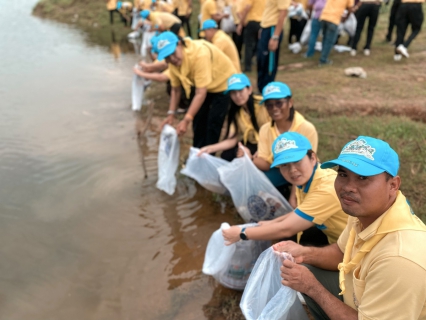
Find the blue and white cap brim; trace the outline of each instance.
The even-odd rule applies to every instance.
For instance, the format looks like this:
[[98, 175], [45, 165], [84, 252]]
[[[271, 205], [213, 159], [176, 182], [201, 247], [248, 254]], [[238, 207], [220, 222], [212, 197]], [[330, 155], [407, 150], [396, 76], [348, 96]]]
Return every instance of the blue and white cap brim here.
[[263, 104], [265, 101], [273, 99], [282, 99], [288, 97], [288, 95], [284, 95], [284, 94], [280, 92], [276, 92], [276, 93], [269, 94], [268, 96], [260, 101], [260, 104]]
[[377, 167], [368, 162], [364, 161], [360, 159], [354, 159], [354, 157], [350, 157], [340, 156], [339, 158], [334, 160], [328, 161], [322, 164], [321, 163], [321, 168], [325, 169], [330, 168], [337, 166], [341, 166], [359, 175], [364, 176], [371, 176], [375, 175], [380, 174], [386, 171], [386, 170]]
[[270, 167], [271, 168], [277, 167], [278, 166], [284, 164], [301, 161], [307, 153], [308, 150], [303, 149], [301, 150], [293, 151], [280, 153], [275, 157], [273, 162]]
[[156, 50], [159, 52], [158, 55], [157, 60], [160, 61], [164, 60], [166, 58], [175, 52], [177, 45], [177, 43], [172, 43], [167, 46], [167, 47], [162, 50]]

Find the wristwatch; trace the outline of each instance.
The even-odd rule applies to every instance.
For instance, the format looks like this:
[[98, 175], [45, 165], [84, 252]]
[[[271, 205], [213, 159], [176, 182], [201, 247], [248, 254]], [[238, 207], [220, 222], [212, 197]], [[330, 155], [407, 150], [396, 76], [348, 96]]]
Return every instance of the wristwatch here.
[[245, 233], [246, 227], [242, 228], [242, 229], [240, 233], [240, 239], [243, 240], [249, 240], [246, 234]]
[[274, 40], [279, 40], [279, 36], [275, 35], [274, 35], [270, 38]]

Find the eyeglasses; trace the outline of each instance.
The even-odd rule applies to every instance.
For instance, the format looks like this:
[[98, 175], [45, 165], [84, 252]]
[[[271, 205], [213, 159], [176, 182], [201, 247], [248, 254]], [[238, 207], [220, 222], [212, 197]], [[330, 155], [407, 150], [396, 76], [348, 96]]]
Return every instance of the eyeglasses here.
[[280, 99], [282, 100], [273, 101], [275, 102], [271, 101], [265, 102], [265, 106], [268, 110], [272, 110], [274, 107], [274, 106], [279, 109], [283, 107], [284, 104], [288, 104], [288, 99]]

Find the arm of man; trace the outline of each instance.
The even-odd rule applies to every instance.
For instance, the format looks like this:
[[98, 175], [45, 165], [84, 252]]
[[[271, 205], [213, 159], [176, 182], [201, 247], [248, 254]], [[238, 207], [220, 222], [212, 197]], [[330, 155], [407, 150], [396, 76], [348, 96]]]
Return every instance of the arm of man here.
[[207, 88], [203, 87], [204, 88], [196, 88], [196, 89], [195, 95], [191, 102], [187, 112], [183, 120], [179, 123], [177, 127], [176, 126], [177, 133], [179, 136], [185, 134], [188, 126], [195, 116], [203, 104], [207, 94]]
[[244, 8], [239, 14], [240, 20], [240, 24], [242, 27], [246, 25], [246, 20], [245, 22], [248, 12], [251, 10], [252, 6], [251, 4], [247, 4]]
[[347, 305], [332, 294], [325, 288], [305, 266], [292, 262], [288, 260], [284, 260], [281, 270], [282, 284], [307, 295], [313, 299], [321, 307], [331, 320], [340, 320], [344, 319], [353, 320], [358, 320], [358, 314], [356, 310]]
[[[246, 235], [249, 240], [273, 240], [290, 237], [301, 231], [305, 230], [313, 226], [313, 223], [300, 217], [293, 212], [289, 212], [291, 213], [286, 214], [282, 220], [278, 223], [272, 223], [259, 226], [258, 227], [248, 228], [244, 231]], [[222, 231], [224, 238], [228, 245], [236, 242], [240, 240], [241, 227], [237, 226], [232, 227]]]
[[169, 111], [173, 112], [172, 113], [168, 115], [166, 119], [162, 122], [161, 127], [162, 129], [165, 124], [167, 124], [172, 125], [175, 118], [174, 112], [176, 111], [181, 95], [181, 87], [173, 87], [172, 85], [171, 91], [169, 107]]
[[[274, 33], [273, 36], [275, 37], [279, 37], [282, 31], [284, 22], [287, 15], [288, 10], [286, 9], [284, 10], [279, 10], [279, 15], [277, 24], [275, 27]], [[268, 45], [268, 49], [271, 51], [276, 51], [278, 47], [279, 41], [272, 38], [271, 38]]]

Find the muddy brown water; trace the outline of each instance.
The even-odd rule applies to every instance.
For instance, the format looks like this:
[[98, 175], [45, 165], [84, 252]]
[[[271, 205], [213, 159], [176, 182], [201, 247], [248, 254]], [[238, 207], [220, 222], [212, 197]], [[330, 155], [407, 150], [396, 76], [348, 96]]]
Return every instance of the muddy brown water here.
[[16, 0], [8, 3], [8, 10], [0, 10], [0, 261], [0, 319], [62, 320], [91, 319], [206, 319], [205, 306], [213, 304], [215, 291], [222, 290], [211, 278], [200, 273], [206, 245], [212, 232], [224, 221], [233, 222], [232, 209], [188, 178], [179, 177], [175, 195], [171, 197], [155, 188], [157, 178], [158, 124], [161, 119], [157, 113], [143, 136], [138, 140], [136, 126], [144, 120], [130, 110], [131, 67], [139, 59], [136, 54], [122, 50], [113, 43], [109, 49], [88, 43], [82, 33], [70, 27], [30, 16], [36, 0]]

